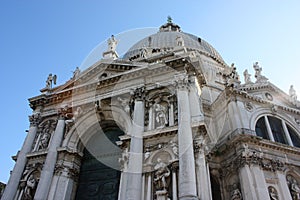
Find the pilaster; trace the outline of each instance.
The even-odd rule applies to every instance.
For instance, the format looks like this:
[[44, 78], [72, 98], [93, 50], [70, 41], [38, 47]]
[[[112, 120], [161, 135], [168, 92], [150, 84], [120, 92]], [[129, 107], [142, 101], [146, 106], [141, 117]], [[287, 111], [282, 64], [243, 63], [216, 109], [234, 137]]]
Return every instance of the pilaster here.
[[60, 110], [59, 113], [60, 114], [56, 127], [55, 131], [50, 144], [48, 150], [46, 158], [41, 175], [39, 183], [37, 187], [37, 188], [34, 199], [37, 200], [45, 200], [47, 199], [51, 184], [57, 159], [57, 149], [61, 144], [63, 138], [65, 126], [65, 122], [64, 115], [65, 117], [63, 110]]
[[41, 120], [40, 113], [34, 113], [33, 115], [29, 116], [30, 126], [29, 130], [22, 147], [19, 153], [18, 154], [17, 160], [15, 164], [14, 168], [11, 174], [2, 198], [4, 200], [10, 200], [14, 199], [15, 194], [16, 195], [21, 178], [27, 161], [27, 159], [26, 155], [31, 151], [37, 132], [37, 127]]
[[141, 190], [142, 192], [142, 177], [143, 155], [143, 143], [144, 121], [144, 108], [145, 88], [143, 87], [141, 88], [137, 88], [134, 92], [134, 105], [133, 118], [133, 122], [131, 130], [131, 138], [129, 154], [128, 170], [126, 192], [126, 200], [130, 200], [141, 199], [142, 197]]
[[198, 199], [197, 197], [195, 169], [194, 158], [193, 142], [191, 124], [191, 115], [189, 103], [189, 82], [187, 74], [179, 74], [175, 76], [177, 89], [178, 111], [178, 133], [179, 155], [179, 181], [178, 185], [179, 191], [179, 200], [187, 200]]
[[203, 135], [199, 135], [201, 136], [196, 140], [194, 145], [195, 149], [195, 155], [196, 161], [195, 159], [196, 169], [196, 174], [197, 188], [198, 198], [201, 199], [205, 199], [210, 200], [212, 199], [211, 194], [211, 187], [209, 183], [210, 183], [209, 169], [207, 166], [208, 165], [206, 161], [205, 151], [206, 141]]

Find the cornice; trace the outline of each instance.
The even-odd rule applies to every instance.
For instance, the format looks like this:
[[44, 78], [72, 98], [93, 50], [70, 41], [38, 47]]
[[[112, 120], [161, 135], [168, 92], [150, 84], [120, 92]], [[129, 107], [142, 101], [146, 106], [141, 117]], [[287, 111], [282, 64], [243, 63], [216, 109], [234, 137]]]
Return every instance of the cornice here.
[[280, 151], [285, 153], [294, 154], [297, 158], [297, 155], [300, 159], [300, 148], [294, 147], [276, 142], [264, 139], [258, 136], [251, 135], [244, 131], [243, 130], [237, 131], [238, 129], [232, 132], [236, 132], [237, 133], [230, 138], [226, 138], [228, 139], [218, 143], [213, 151], [214, 152], [218, 152], [224, 154], [231, 150], [239, 144], [245, 143], [247, 144], [251, 144], [257, 146], [257, 150], [260, 146], [263, 149], [267, 149], [275, 151]]

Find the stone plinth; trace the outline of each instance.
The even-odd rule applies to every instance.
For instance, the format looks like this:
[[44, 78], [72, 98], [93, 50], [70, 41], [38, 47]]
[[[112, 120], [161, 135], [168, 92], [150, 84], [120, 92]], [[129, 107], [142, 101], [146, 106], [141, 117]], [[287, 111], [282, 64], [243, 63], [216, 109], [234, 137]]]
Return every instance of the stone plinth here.
[[156, 196], [156, 199], [159, 200], [168, 200], [167, 193], [167, 191], [165, 190], [160, 190], [155, 192]]

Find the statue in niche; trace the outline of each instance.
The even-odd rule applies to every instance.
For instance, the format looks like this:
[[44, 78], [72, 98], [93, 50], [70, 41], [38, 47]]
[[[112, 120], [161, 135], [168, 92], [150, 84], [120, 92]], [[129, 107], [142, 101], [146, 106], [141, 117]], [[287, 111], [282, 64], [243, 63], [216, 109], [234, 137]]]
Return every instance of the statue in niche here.
[[178, 154], [178, 147], [176, 143], [177, 142], [175, 142], [171, 140], [170, 143], [170, 145], [174, 154], [177, 156]]
[[295, 101], [296, 99], [297, 101], [297, 97], [296, 92], [293, 86], [294, 85], [291, 85], [289, 91], [289, 95], [291, 98], [291, 99]]
[[166, 178], [167, 179], [170, 175], [170, 171], [165, 163], [159, 158], [157, 159], [157, 163], [154, 167], [155, 173], [154, 179], [155, 185], [157, 190], [166, 190], [168, 186]]
[[111, 38], [108, 39], [108, 51], [116, 51], [116, 47], [118, 43], [118, 42], [115, 38], [113, 34], [111, 37]]
[[35, 191], [37, 184], [37, 183], [36, 179], [35, 179], [33, 174], [31, 174], [28, 179], [27, 178], [26, 185], [24, 191], [24, 195], [23, 199], [28, 200], [29, 200], [33, 199]]
[[239, 189], [237, 184], [235, 182], [232, 187], [231, 196], [231, 198], [229, 199], [234, 200], [242, 200], [242, 195]]
[[243, 72], [245, 84], [247, 84], [252, 83], [251, 78], [251, 74], [249, 74], [247, 69]]
[[39, 148], [38, 148], [39, 150], [44, 149], [45, 149], [49, 146], [48, 145], [50, 138], [50, 133], [46, 132], [42, 133], [42, 136], [40, 140]]
[[292, 177], [290, 180], [289, 185], [290, 190], [292, 197], [293, 200], [300, 200], [300, 188], [298, 184], [296, 179]]
[[154, 106], [155, 113], [156, 127], [157, 128], [161, 128], [165, 127], [168, 123], [167, 116], [166, 117], [167, 109], [167, 108], [161, 104], [160, 103], [156, 103], [152, 106]]
[[147, 146], [144, 156], [144, 160], [146, 160], [150, 157], [151, 153], [149, 148]]
[[276, 189], [273, 187], [272, 186], [268, 187], [268, 189], [269, 195], [271, 200], [278, 200], [278, 195]]
[[43, 128], [43, 129], [40, 134], [41, 134], [40, 141], [38, 148], [38, 150], [45, 149], [49, 146], [48, 145], [51, 135], [50, 133], [51, 131], [51, 123], [49, 120], [46, 125]]

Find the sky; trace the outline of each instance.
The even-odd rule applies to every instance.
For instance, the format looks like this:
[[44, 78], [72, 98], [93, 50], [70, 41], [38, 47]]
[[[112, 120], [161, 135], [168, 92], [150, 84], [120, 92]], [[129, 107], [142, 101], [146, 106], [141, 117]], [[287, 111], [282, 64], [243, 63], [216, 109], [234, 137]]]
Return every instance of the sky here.
[[71, 78], [76, 67], [81, 65], [90, 52], [113, 34], [117, 34], [139, 28], [156, 28], [165, 23], [168, 15], [172, 16], [173, 22], [181, 26], [182, 31], [197, 35], [211, 44], [221, 55], [227, 64], [235, 63], [241, 77], [244, 70], [248, 69], [249, 73], [254, 74], [253, 63], [258, 61], [263, 70], [262, 74], [285, 92], [288, 92], [289, 86], [293, 84], [300, 98], [300, 83], [299, 79], [300, 65], [300, 0], [294, 0], [208, 0], [188, 0], [184, 1], [168, 0], [161, 1], [155, 0], [149, 1], [133, 0], [111, 1], [89, 0], [22, 0], [0, 0], [0, 65], [2, 74], [0, 79], [1, 91], [0, 108], [2, 112], [0, 117], [1, 127], [0, 154], [0, 181], [6, 183], [13, 168], [14, 162], [11, 158], [22, 146], [29, 124], [28, 117], [32, 112], [28, 104], [28, 98], [41, 94], [39, 90], [45, 87], [45, 82], [49, 73], [57, 74], [58, 78], [58, 84], [62, 84]]

